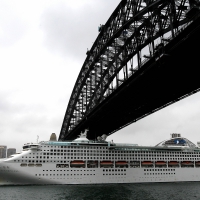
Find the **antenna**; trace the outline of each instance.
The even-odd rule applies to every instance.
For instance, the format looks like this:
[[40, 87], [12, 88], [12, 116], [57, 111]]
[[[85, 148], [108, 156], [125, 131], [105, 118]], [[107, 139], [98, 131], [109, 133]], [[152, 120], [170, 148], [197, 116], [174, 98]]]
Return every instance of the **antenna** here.
[[37, 144], [39, 140], [39, 136], [37, 134]]

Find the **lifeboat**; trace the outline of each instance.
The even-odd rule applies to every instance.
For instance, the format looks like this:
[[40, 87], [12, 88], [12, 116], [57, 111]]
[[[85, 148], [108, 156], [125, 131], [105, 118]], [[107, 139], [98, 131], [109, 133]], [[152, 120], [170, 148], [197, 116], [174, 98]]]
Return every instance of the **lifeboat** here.
[[34, 167], [36, 165], [32, 164], [28, 164], [29, 167]]
[[142, 164], [140, 165], [145, 166], [150, 166], [151, 165], [152, 167], [153, 163], [152, 161], [144, 161], [140, 163]]
[[155, 164], [157, 166], [166, 166], [166, 162], [164, 161], [156, 161]]
[[200, 166], [200, 161], [196, 161], [195, 164], [195, 165]]
[[20, 166], [22, 167], [26, 167], [28, 165], [25, 163], [21, 163]]
[[112, 166], [113, 164], [113, 162], [111, 161], [101, 161], [100, 164], [102, 166]]
[[130, 166], [140, 166], [140, 162], [138, 161], [130, 161]]
[[42, 164], [37, 164], [34, 166], [38, 167], [42, 167]]
[[88, 164], [92, 166], [94, 166], [98, 164], [98, 161], [88, 161]]
[[169, 161], [168, 164], [168, 166], [175, 166], [179, 165], [179, 162], [175, 161]]
[[87, 166], [90, 168], [97, 168], [98, 166], [98, 161], [87, 161]]
[[191, 166], [192, 165], [193, 167], [194, 163], [191, 161], [183, 161], [182, 160], [181, 165], [187, 166]]
[[80, 160], [81, 161], [78, 160], [74, 160], [76, 161], [71, 161], [70, 164], [71, 167], [84, 167], [85, 166], [85, 162]]
[[128, 162], [124, 161], [116, 161], [115, 164], [117, 166], [124, 166], [128, 165]]

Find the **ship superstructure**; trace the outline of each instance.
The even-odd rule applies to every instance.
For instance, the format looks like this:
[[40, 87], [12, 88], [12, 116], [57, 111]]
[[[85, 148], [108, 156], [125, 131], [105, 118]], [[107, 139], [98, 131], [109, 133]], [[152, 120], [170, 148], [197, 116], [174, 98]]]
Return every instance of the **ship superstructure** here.
[[49, 184], [89, 184], [112, 183], [128, 183], [151, 182], [163, 182], [186, 181], [200, 181], [200, 148], [179, 134], [172, 134], [171, 139], [162, 142], [154, 147], [133, 145], [129, 144], [118, 144], [105, 141], [105, 136], [98, 138], [98, 141], [91, 141], [86, 138], [86, 133], [81, 133], [80, 137], [72, 141], [67, 141], [63, 142], [57, 141], [50, 141], [35, 143], [29, 143], [24, 145], [21, 153], [15, 154], [6, 159], [0, 160], [0, 185]]

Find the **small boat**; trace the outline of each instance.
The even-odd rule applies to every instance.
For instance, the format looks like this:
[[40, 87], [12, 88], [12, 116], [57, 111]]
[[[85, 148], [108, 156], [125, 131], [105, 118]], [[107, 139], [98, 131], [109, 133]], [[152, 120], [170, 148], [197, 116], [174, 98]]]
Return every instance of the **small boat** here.
[[194, 163], [195, 162], [187, 161], [183, 161], [182, 160], [181, 165], [187, 166], [191, 166], [192, 165], [193, 167]]
[[138, 161], [130, 161], [130, 166], [140, 166], [140, 162]]
[[87, 167], [90, 168], [97, 168], [98, 166], [98, 161], [87, 161]]
[[21, 163], [20, 166], [22, 167], [26, 167], [28, 165], [25, 163]]
[[157, 166], [166, 166], [166, 162], [164, 161], [156, 161], [155, 164]]
[[37, 164], [34, 166], [38, 167], [42, 167], [42, 164]]
[[117, 166], [127, 166], [128, 164], [128, 162], [126, 161], [116, 161], [115, 164]]
[[85, 162], [81, 160], [73, 160], [75, 161], [71, 161], [70, 164], [71, 167], [84, 167], [85, 166]]
[[98, 161], [88, 161], [87, 163], [92, 166], [97, 165], [98, 165]]
[[153, 162], [151, 161], [145, 161], [141, 162], [141, 165], [144, 166], [152, 166], [153, 164]]
[[195, 164], [195, 165], [200, 166], [200, 161], [196, 161]]
[[113, 165], [113, 162], [111, 161], [101, 161], [100, 164], [102, 166], [109, 166]]
[[36, 165], [32, 164], [28, 164], [28, 167], [34, 167]]
[[175, 161], [169, 161], [168, 164], [168, 166], [178, 166], [179, 164], [179, 162]]

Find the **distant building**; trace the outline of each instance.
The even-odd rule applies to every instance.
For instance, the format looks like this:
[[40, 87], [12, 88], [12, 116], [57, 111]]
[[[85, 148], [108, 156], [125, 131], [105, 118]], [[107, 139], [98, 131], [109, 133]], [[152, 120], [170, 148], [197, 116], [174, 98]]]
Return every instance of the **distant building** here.
[[7, 158], [11, 155], [15, 154], [16, 153], [16, 149], [14, 148], [8, 148], [7, 151]]
[[0, 158], [6, 158], [7, 146], [1, 145], [0, 146]]

